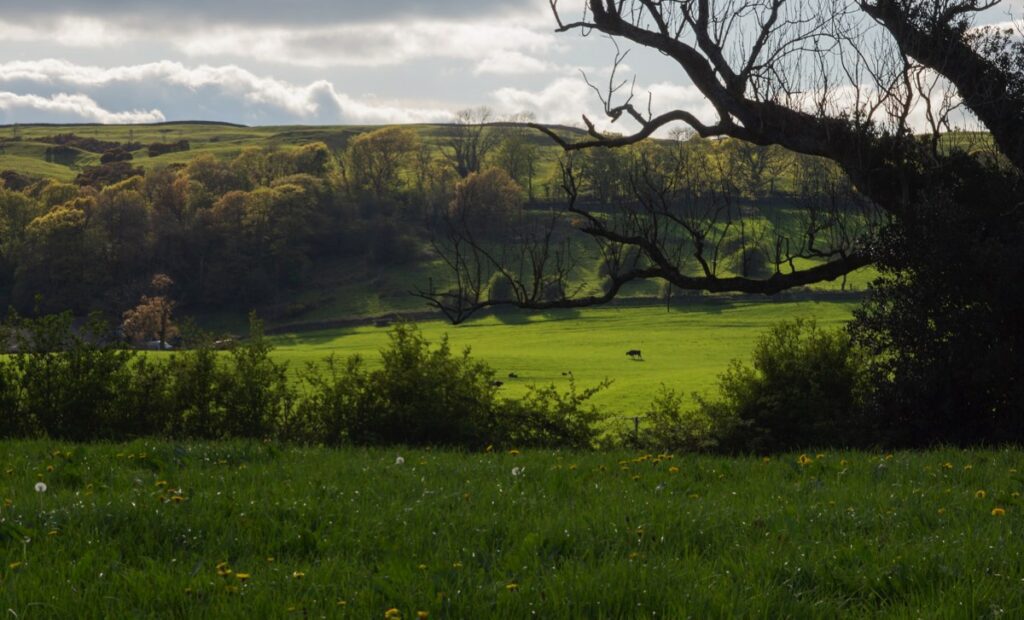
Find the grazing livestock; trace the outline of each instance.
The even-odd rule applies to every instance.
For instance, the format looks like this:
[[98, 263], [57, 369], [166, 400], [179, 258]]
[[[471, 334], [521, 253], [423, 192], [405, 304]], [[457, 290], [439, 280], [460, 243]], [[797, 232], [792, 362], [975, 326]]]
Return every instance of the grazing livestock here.
[[632, 349], [628, 351], [627, 350], [626, 355], [635, 361], [643, 361], [641, 350], [637, 349]]
[[520, 377], [515, 372], [511, 372], [509, 373], [508, 374], [508, 378], [513, 379], [517, 379]]
[[496, 388], [500, 387], [505, 384], [504, 383], [504, 382], [499, 380], [495, 380], [490, 382], [491, 386]]

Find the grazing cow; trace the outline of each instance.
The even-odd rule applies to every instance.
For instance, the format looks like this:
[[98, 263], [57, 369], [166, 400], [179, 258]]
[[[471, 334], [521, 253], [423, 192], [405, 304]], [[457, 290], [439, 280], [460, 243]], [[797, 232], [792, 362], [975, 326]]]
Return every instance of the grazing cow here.
[[626, 355], [635, 361], [643, 361], [641, 350], [637, 349], [632, 349], [628, 351], [627, 350]]
[[509, 373], [508, 374], [508, 378], [513, 379], [517, 379], [520, 377], [515, 372], [511, 372]]
[[561, 373], [562, 376], [567, 377], [571, 377], [573, 373], [572, 373], [571, 369], [570, 371], [565, 371]]
[[497, 388], [502, 386], [505, 383], [499, 380], [493, 380], [495, 381], [491, 381], [490, 385], [493, 387]]

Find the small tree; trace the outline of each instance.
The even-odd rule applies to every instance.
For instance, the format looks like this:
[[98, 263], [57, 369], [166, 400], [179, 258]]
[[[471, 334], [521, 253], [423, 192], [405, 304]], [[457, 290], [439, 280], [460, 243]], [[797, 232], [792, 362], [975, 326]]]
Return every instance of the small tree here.
[[174, 281], [166, 274], [156, 274], [151, 281], [151, 287], [156, 294], [152, 296], [143, 295], [138, 306], [123, 313], [122, 328], [125, 334], [134, 341], [146, 341], [154, 338], [159, 340], [161, 351], [168, 339], [178, 334], [178, 329], [172, 320], [172, 314], [175, 303], [166, 295]]

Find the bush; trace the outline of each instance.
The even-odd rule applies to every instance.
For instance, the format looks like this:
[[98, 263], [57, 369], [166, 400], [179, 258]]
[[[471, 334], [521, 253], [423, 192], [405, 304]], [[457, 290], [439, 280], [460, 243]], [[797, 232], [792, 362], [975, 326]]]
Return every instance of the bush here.
[[728, 434], [735, 425], [735, 418], [723, 411], [704, 408], [687, 412], [683, 410], [683, 396], [663, 385], [654, 399], [641, 416], [644, 424], [635, 434], [632, 429], [619, 433], [619, 442], [646, 450], [663, 452], [684, 451], [702, 451], [716, 448], [720, 437]]
[[868, 389], [866, 357], [844, 330], [827, 331], [819, 328], [815, 321], [798, 320], [776, 324], [756, 341], [750, 367], [735, 360], [719, 379], [720, 398], [713, 400], [698, 398], [697, 415], [712, 423], [719, 434], [719, 447], [732, 451], [782, 451], [817, 446], [861, 446], [871, 441], [872, 433], [864, 412]]

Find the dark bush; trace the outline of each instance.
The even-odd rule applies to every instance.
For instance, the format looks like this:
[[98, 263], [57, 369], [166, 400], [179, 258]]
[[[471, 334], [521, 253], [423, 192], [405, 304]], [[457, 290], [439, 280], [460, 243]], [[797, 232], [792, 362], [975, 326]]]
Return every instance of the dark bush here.
[[719, 379], [719, 397], [715, 399], [698, 398], [697, 415], [718, 430], [720, 447], [726, 450], [763, 452], [825, 446], [859, 446], [872, 441], [873, 433], [864, 412], [868, 392], [866, 356], [852, 341], [846, 330], [825, 330], [818, 327], [815, 321], [798, 320], [776, 324], [756, 341], [750, 367], [735, 360]]

